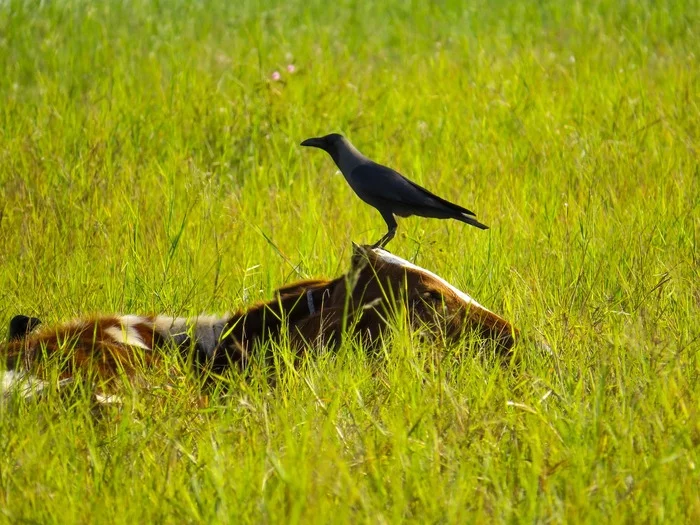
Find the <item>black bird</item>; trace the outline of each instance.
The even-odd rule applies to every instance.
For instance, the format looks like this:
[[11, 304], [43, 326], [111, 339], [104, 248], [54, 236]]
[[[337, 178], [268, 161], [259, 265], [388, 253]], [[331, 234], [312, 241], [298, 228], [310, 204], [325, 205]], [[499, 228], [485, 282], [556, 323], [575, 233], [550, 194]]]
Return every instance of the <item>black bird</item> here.
[[394, 215], [402, 217], [416, 216], [444, 219], [449, 218], [456, 219], [481, 229], [489, 229], [486, 225], [479, 222], [472, 211], [441, 198], [403, 176], [392, 169], [374, 162], [362, 154], [342, 135], [333, 133], [319, 138], [310, 138], [302, 142], [300, 146], [317, 147], [329, 153], [352, 189], [364, 201], [378, 210], [387, 224], [388, 232], [372, 246], [382, 248], [395, 236], [397, 225]]

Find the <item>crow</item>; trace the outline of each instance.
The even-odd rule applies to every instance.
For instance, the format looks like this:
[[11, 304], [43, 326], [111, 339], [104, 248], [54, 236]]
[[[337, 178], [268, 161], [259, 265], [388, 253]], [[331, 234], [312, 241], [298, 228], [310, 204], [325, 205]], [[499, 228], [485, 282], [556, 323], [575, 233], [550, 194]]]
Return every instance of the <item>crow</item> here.
[[342, 135], [334, 133], [326, 136], [304, 140], [300, 146], [316, 147], [329, 153], [352, 189], [363, 201], [377, 209], [385, 221], [389, 231], [372, 246], [383, 248], [395, 235], [398, 226], [394, 216], [407, 217], [414, 215], [424, 217], [444, 219], [450, 218], [461, 221], [481, 229], [489, 229], [486, 225], [479, 222], [472, 211], [450, 202], [434, 194], [403, 176], [392, 169], [374, 162], [361, 153]]

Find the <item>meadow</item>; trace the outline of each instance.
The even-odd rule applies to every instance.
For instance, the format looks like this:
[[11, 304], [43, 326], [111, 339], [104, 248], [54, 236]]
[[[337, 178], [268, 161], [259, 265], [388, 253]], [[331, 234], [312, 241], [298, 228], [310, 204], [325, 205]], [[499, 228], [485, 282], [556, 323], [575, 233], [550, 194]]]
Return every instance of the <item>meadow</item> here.
[[293, 367], [285, 366], [285, 347], [275, 371], [232, 372], [202, 404], [200, 382], [185, 372], [167, 388], [122, 387], [124, 403], [95, 413], [87, 390], [37, 401], [0, 401], [0, 523], [252, 522], [257, 523], [698, 522], [700, 518], [700, 169], [698, 157], [700, 126], [700, 5], [697, 0], [625, 1], [324, 2], [313, 0], [227, 2], [64, 0], [41, 2], [10, 0], [0, 3], [0, 327], [18, 312], [55, 322], [94, 312], [194, 314], [235, 310], [270, 296], [276, 287], [306, 276], [339, 276], [349, 265], [351, 242], [373, 242], [386, 231], [380, 216], [354, 196], [326, 154], [298, 146], [307, 137], [344, 132], [362, 152], [475, 212], [491, 229], [483, 232], [454, 221], [403, 218], [391, 251], [439, 274], [532, 336], [548, 341], [552, 354], [524, 341], [509, 362], [473, 348], [425, 346], [399, 325], [376, 357], [351, 344]]

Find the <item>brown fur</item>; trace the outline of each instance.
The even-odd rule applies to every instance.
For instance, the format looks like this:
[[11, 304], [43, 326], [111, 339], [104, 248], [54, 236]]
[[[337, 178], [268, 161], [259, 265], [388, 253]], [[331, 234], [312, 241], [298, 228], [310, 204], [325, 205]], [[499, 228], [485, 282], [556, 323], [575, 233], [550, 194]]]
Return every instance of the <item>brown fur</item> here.
[[[151, 365], [155, 360], [156, 354], [139, 348], [137, 353], [134, 347], [118, 343], [106, 332], [111, 328], [117, 328], [121, 326], [117, 317], [101, 317], [77, 321], [58, 327], [44, 327], [24, 339], [9, 342], [2, 350], [8, 369], [23, 369], [39, 375], [44, 375], [46, 365], [54, 362], [59, 365], [59, 380], [71, 377], [78, 370], [95, 373], [101, 377], [113, 376], [122, 371], [131, 376], [140, 365]], [[150, 343], [150, 348], [154, 348], [154, 335], [151, 329], [143, 341]]]

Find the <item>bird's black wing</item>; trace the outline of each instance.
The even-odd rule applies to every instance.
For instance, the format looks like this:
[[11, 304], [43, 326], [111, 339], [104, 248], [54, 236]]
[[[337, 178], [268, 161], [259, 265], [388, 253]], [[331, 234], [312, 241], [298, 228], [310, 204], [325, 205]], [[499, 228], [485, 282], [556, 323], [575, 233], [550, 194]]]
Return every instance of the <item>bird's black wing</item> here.
[[470, 216], [476, 217], [475, 213], [457, 204], [451, 202], [436, 195], [414, 182], [399, 174], [405, 180], [412, 186], [420, 191], [436, 200], [447, 207], [455, 210]]
[[476, 217], [473, 212], [436, 195], [405, 177], [391, 168], [375, 163], [367, 163], [356, 167], [352, 172], [350, 184], [355, 192], [368, 203], [373, 199], [380, 199], [386, 201], [394, 201], [411, 206], [443, 206], [452, 211]]

